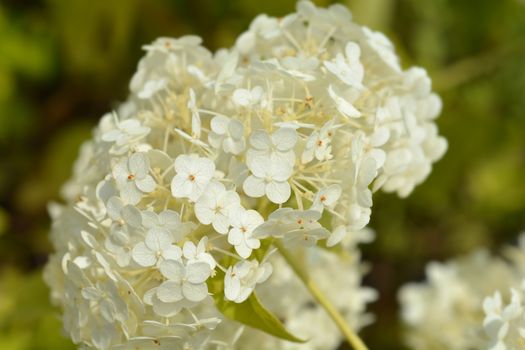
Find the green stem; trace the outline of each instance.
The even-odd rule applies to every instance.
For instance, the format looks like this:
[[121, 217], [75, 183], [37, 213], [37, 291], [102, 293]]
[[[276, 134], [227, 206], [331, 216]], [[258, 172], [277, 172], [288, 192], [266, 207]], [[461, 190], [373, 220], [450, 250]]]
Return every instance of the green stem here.
[[311, 294], [319, 303], [322, 306], [338, 327], [351, 346], [356, 350], [367, 350], [366, 346], [356, 333], [349, 327], [344, 318], [334, 305], [329, 301], [319, 288], [308, 276], [304, 271], [301, 265], [289, 251], [284, 247], [280, 241], [276, 240], [274, 243], [280, 253], [298, 277], [299, 277]]

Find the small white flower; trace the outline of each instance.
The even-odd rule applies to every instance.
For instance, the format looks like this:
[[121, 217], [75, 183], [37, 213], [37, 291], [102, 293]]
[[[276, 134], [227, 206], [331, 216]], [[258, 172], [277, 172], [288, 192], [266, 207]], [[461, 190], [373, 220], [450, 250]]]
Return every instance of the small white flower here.
[[270, 135], [265, 130], [255, 130], [250, 136], [249, 140], [251, 148], [247, 152], [247, 164], [250, 168], [254, 159], [261, 156], [278, 158], [281, 162], [288, 164], [292, 167], [295, 162], [295, 157], [294, 148], [297, 141], [297, 132], [293, 128], [281, 127]]
[[215, 169], [215, 165], [212, 160], [202, 157], [192, 154], [194, 155], [179, 155], [175, 161], [175, 166], [176, 176], [172, 179], [171, 186], [172, 195], [177, 198], [188, 198], [192, 201], [196, 201], [202, 193], [214, 175]]
[[182, 251], [179, 247], [172, 244], [172, 238], [170, 234], [166, 229], [152, 228], [147, 233], [144, 242], [140, 242], [136, 244], [132, 251], [132, 257], [135, 262], [141, 266], [148, 267], [160, 264], [163, 260], [167, 259], [180, 260], [182, 256]]
[[180, 216], [177, 212], [168, 209], [163, 211], [158, 214], [153, 211], [149, 210], [141, 212], [142, 221], [145, 228], [149, 229], [154, 228], [163, 228], [172, 231], [178, 229], [181, 224]]
[[358, 110], [349, 102], [335, 92], [331, 84], [328, 88], [328, 92], [331, 98], [332, 98], [336, 105], [337, 110], [344, 116], [348, 118], [358, 118], [361, 116], [361, 112]]
[[222, 183], [216, 182], [212, 182], [208, 186], [202, 196], [201, 195], [195, 204], [195, 215], [200, 222], [205, 225], [212, 224], [213, 228], [219, 233], [226, 234], [230, 225], [230, 216], [231, 212], [240, 206], [240, 200], [239, 196], [235, 191], [229, 190], [227, 191]]
[[249, 107], [259, 105], [263, 108], [265, 106], [264, 99], [265, 96], [264, 91], [260, 86], [256, 86], [250, 90], [244, 89], [236, 89], [233, 94], [232, 99], [235, 104], [242, 107]]
[[241, 209], [235, 211], [231, 216], [231, 223], [233, 227], [230, 230], [228, 236], [228, 242], [234, 246], [236, 251], [241, 257], [245, 259], [249, 257], [253, 249], [257, 249], [260, 247], [260, 243], [259, 239], [253, 237], [253, 233], [256, 228], [264, 222], [263, 218], [256, 210], [245, 210], [241, 208]]
[[111, 218], [115, 225], [121, 226], [128, 225], [132, 227], [139, 227], [142, 223], [142, 219], [140, 211], [134, 206], [130, 204], [125, 205], [119, 197], [113, 196], [108, 201], [106, 205], [107, 215]]
[[113, 177], [114, 177], [122, 199], [123, 201], [133, 205], [138, 203], [142, 198], [145, 193], [149, 193], [154, 191], [156, 187], [156, 184], [152, 176], [149, 175], [149, 159], [142, 153], [135, 153], [129, 158], [123, 158], [113, 167]]
[[245, 301], [252, 293], [256, 285], [265, 282], [272, 273], [272, 266], [268, 263], [264, 263], [259, 266], [259, 262], [256, 260], [249, 261], [241, 261], [232, 266], [229, 267], [225, 275], [224, 284], [225, 299], [240, 303]]
[[346, 84], [353, 87], [359, 88], [363, 87], [362, 83], [364, 75], [364, 68], [359, 59], [361, 52], [359, 45], [353, 42], [348, 42], [345, 49], [346, 58], [340, 53], [336, 55], [334, 62], [330, 61], [325, 61], [324, 64], [327, 69]]
[[266, 195], [273, 203], [280, 204], [286, 202], [289, 198], [291, 194], [291, 188], [287, 180], [292, 176], [293, 169], [289, 165], [274, 157], [269, 158], [261, 156], [254, 159], [251, 164], [250, 169], [253, 174], [247, 177], [243, 184], [243, 190], [248, 196], [256, 198]]
[[316, 244], [319, 239], [323, 239], [329, 237], [329, 232], [317, 222], [321, 217], [321, 212], [314, 210], [297, 210], [290, 208], [282, 208], [276, 210], [269, 216], [268, 220], [257, 228], [254, 232], [254, 236], [258, 238], [264, 238], [270, 236], [281, 238], [285, 241], [286, 245], [293, 246], [299, 244], [307, 246], [312, 246]]
[[304, 164], [308, 163], [314, 159], [314, 156], [317, 160], [322, 161], [332, 159], [331, 150], [332, 152], [331, 142], [335, 132], [336, 126], [334, 126], [334, 119], [324, 124], [320, 131], [315, 131], [311, 133], [306, 142], [304, 150], [301, 157], [301, 162]]
[[243, 132], [243, 124], [237, 120], [220, 115], [217, 115], [211, 121], [211, 131], [208, 136], [209, 143], [216, 149], [222, 149], [227, 153], [231, 153], [235, 155], [241, 154], [245, 147], [245, 142]]
[[188, 222], [181, 222], [180, 216], [177, 212], [168, 209], [163, 211], [158, 214], [150, 210], [144, 211], [141, 212], [142, 221], [144, 228], [148, 229], [155, 228], [160, 228], [165, 229], [169, 231], [173, 234], [174, 241], [177, 242], [181, 241], [188, 233]]
[[115, 128], [107, 131], [102, 134], [101, 139], [106, 142], [114, 142], [117, 147], [126, 149], [125, 146], [144, 137], [149, 133], [151, 129], [142, 125], [140, 121], [135, 119], [128, 119], [121, 121], [119, 121], [115, 113], [111, 115], [107, 114], [105, 118], [113, 119], [115, 126]]
[[208, 289], [205, 282], [210, 277], [212, 270], [207, 262], [190, 263], [185, 266], [180, 261], [172, 260], [165, 260], [160, 265], [160, 270], [163, 276], [168, 279], [159, 286], [157, 290], [157, 297], [162, 301], [168, 303], [177, 302], [186, 299], [192, 302], [198, 302], [203, 300], [208, 294]]
[[310, 209], [322, 212], [324, 208], [328, 207], [329, 208], [333, 208], [339, 199], [341, 195], [342, 191], [341, 186], [337, 185], [338, 184], [334, 184], [322, 189], [316, 193], [312, 205]]
[[207, 247], [208, 237], [204, 236], [199, 242], [197, 246], [192, 242], [190, 241], [185, 242], [183, 249], [183, 255], [186, 260], [190, 263], [204, 262], [208, 264], [212, 270], [215, 269], [216, 262], [212, 255], [206, 252]]

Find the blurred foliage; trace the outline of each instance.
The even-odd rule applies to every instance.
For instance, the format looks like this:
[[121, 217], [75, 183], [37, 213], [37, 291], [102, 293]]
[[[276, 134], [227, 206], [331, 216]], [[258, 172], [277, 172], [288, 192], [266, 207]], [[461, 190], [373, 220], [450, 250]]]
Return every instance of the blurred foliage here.
[[[199, 34], [210, 49], [229, 46], [255, 15], [262, 12], [278, 16], [293, 11], [295, 0], [254, 2], [249, 0], [156, 0], [75, 0], [3, 0], [0, 5], [0, 346], [2, 350], [35, 349], [69, 349], [72, 345], [60, 335], [58, 315], [49, 303], [48, 292], [41, 279], [41, 268], [50, 249], [47, 237], [49, 222], [46, 212], [46, 202], [58, 198], [59, 186], [68, 176], [79, 145], [87, 137], [100, 116], [126, 97], [127, 84], [142, 53], [141, 46], [159, 36], [177, 36], [193, 33]], [[381, 300], [371, 307], [378, 317], [377, 323], [364, 331], [365, 339], [372, 349], [403, 349], [397, 312], [396, 291], [400, 284], [423, 277], [424, 265], [429, 259], [443, 259], [484, 245], [494, 247], [513, 240], [525, 226], [525, 69], [525, 0], [427, 0], [351, 0], [346, 2], [358, 22], [383, 31], [393, 39], [405, 65], [422, 65], [428, 69], [444, 102], [444, 109], [439, 121], [441, 132], [449, 139], [449, 152], [436, 166], [430, 178], [407, 199], [380, 193], [376, 194], [371, 226], [379, 233], [376, 242], [365, 248], [365, 258], [371, 262], [372, 270], [365, 282], [381, 291]], [[326, 6], [331, 1], [315, 1]]]

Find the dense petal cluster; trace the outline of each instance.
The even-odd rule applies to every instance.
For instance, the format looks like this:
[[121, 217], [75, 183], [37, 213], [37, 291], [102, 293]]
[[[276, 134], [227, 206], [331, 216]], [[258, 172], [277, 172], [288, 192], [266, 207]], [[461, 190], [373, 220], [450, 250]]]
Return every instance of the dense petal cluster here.
[[[260, 15], [230, 49], [209, 53], [198, 37], [160, 38], [145, 47], [146, 53], [130, 83], [130, 97], [116, 111], [103, 116], [90, 141], [83, 145], [73, 176], [64, 188], [65, 205], [52, 205], [53, 229], [52, 238], [56, 251], [46, 268], [46, 279], [52, 289], [53, 300], [63, 307], [65, 329], [75, 342], [95, 349], [166, 347], [203, 348], [209, 345], [228, 347], [228, 341], [219, 341], [218, 324], [223, 318], [213, 306], [209, 288], [219, 277], [224, 288], [212, 297], [242, 304], [256, 288], [272, 285], [272, 240], [282, 240], [289, 249], [309, 249], [325, 238], [329, 247], [358, 234], [369, 222], [372, 204], [372, 192], [380, 189], [405, 196], [429, 174], [432, 165], [447, 149], [434, 121], [441, 109], [440, 99], [431, 90], [431, 81], [422, 68], [402, 69], [389, 39], [353, 22], [350, 13], [339, 4], [323, 10], [304, 0], [297, 4], [297, 12], [280, 19]], [[354, 272], [355, 280], [336, 288], [355, 300], [357, 313], [370, 298], [356, 298], [360, 273]], [[331, 269], [346, 264], [333, 261]], [[299, 318], [296, 311], [284, 316]], [[357, 270], [355, 262], [346, 267]]]
[[406, 284], [401, 290], [399, 295], [402, 308], [402, 317], [408, 329], [406, 339], [408, 345], [415, 349], [451, 349], [460, 350], [475, 349], [508, 350], [521, 348], [525, 341], [523, 303], [522, 281], [525, 277], [525, 236], [521, 236], [519, 247], [508, 247], [504, 252], [506, 259], [490, 255], [486, 250], [479, 250], [467, 256], [444, 263], [430, 263], [427, 267], [427, 282]]

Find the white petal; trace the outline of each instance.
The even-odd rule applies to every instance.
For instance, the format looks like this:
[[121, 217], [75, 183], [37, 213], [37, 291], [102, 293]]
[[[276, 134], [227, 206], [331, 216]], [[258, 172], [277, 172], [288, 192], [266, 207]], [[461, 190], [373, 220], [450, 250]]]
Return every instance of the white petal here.
[[271, 142], [270, 138], [266, 132], [262, 130], [255, 130], [251, 135], [249, 140], [252, 147], [253, 146], [255, 149], [260, 150], [265, 150], [269, 149]]
[[256, 211], [251, 209], [246, 211], [243, 217], [243, 222], [247, 223], [248, 228], [249, 232], [251, 232], [264, 222], [264, 220], [262, 216]]
[[370, 139], [372, 146], [377, 147], [384, 145], [388, 140], [390, 137], [390, 131], [387, 127], [383, 126], [376, 129], [372, 135], [371, 134], [371, 139]]
[[195, 258], [197, 253], [197, 249], [194, 243], [190, 241], [186, 241], [183, 246], [183, 254], [186, 259], [193, 259]]
[[274, 144], [279, 151], [287, 151], [293, 148], [297, 141], [297, 134], [295, 130], [291, 128], [280, 128], [275, 132], [273, 133], [271, 137]]
[[145, 267], [152, 266], [156, 263], [157, 259], [157, 258], [154, 252], [147, 248], [145, 244], [141, 242], [136, 245], [135, 246], [132, 251], [132, 257], [135, 262], [141, 266]]
[[165, 260], [160, 264], [159, 268], [162, 275], [169, 279], [173, 281], [180, 282], [185, 277], [186, 271], [184, 266], [179, 261], [171, 260]]
[[357, 187], [368, 187], [375, 177], [377, 173], [377, 168], [375, 160], [371, 157], [364, 160], [361, 164], [359, 171], [357, 182]]
[[225, 286], [224, 290], [225, 298], [232, 301], [236, 299], [239, 295], [241, 286], [240, 281], [238, 278], [232, 277], [232, 267], [230, 267], [227, 272], [225, 276], [224, 284]]
[[210, 159], [202, 157], [201, 157], [196, 161], [194, 160], [193, 166], [195, 170], [195, 176], [205, 178], [209, 180], [213, 177], [215, 170], [215, 166], [214, 162]]
[[211, 128], [213, 132], [219, 135], [225, 135], [228, 129], [228, 124], [230, 123], [230, 119], [224, 116], [220, 115], [214, 117], [211, 121]]
[[347, 232], [346, 227], [342, 225], [336, 228], [331, 234], [326, 243], [328, 247], [332, 247], [338, 243], [343, 239]]
[[113, 220], [119, 220], [121, 217], [121, 211], [124, 205], [121, 199], [115, 196], [109, 199], [106, 205], [106, 208], [108, 216]]
[[249, 91], [245, 89], [236, 89], [233, 94], [232, 99], [234, 103], [240, 106], [248, 106], [251, 102], [251, 95]]
[[262, 178], [267, 177], [265, 176], [271, 172], [272, 165], [272, 162], [276, 162], [278, 161], [274, 159], [270, 159], [269, 157], [262, 155], [258, 155], [260, 156], [256, 156], [250, 161], [249, 166], [250, 171], [257, 177]]
[[156, 213], [152, 211], [142, 211], [141, 214], [142, 220], [142, 224], [143, 224], [145, 228], [151, 228], [159, 226], [159, 222], [158, 217]]
[[144, 193], [137, 188], [134, 182], [129, 182], [124, 185], [120, 187], [120, 195], [123, 201], [126, 203], [134, 205], [140, 202], [144, 194]]
[[206, 284], [205, 283], [195, 284], [188, 282], [184, 282], [182, 288], [182, 292], [185, 298], [191, 301], [196, 302], [203, 301], [201, 300], [205, 299], [208, 293], [208, 289]]
[[191, 163], [196, 160], [191, 157], [192, 156], [182, 154], [182, 155], [177, 156], [175, 160], [174, 166], [177, 173], [181, 172], [186, 174], [189, 170], [191, 167]]
[[210, 276], [211, 272], [212, 272], [208, 263], [202, 262], [197, 262], [195, 263], [191, 263], [187, 265], [186, 270], [187, 280], [192, 283], [197, 284], [205, 282]]
[[265, 189], [267, 197], [274, 203], [279, 204], [286, 202], [289, 198], [291, 194], [291, 190], [290, 186], [288, 182], [278, 182], [274, 181], [267, 184]]
[[242, 287], [238, 296], [234, 301], [237, 303], [241, 303], [245, 301], [250, 296], [253, 291], [254, 288], [252, 287]]
[[241, 230], [237, 228], [232, 228], [229, 233], [228, 236], [228, 242], [232, 245], [237, 245], [241, 244], [243, 238], [243, 234]]
[[177, 229], [181, 223], [180, 221], [180, 217], [179, 213], [176, 212], [168, 209], [169, 210], [165, 210], [158, 215], [159, 221], [163, 227], [173, 230], [173, 229]]
[[345, 53], [349, 61], [351, 62], [359, 59], [361, 52], [360, 48], [358, 44], [354, 42], [348, 42], [345, 48]]
[[250, 175], [251, 176], [247, 177], [243, 184], [243, 189], [245, 193], [249, 196], [254, 198], [258, 198], [264, 196], [265, 194], [265, 189], [266, 187], [263, 179], [258, 178], [254, 176]]
[[169, 245], [168, 247], [162, 250], [162, 257], [165, 259], [177, 260], [180, 261], [182, 256], [182, 252], [179, 246]]
[[209, 132], [208, 137], [208, 141], [211, 146], [217, 149], [220, 149], [222, 145], [223, 140], [225, 137], [224, 135], [220, 135], [211, 131], [213, 132]]
[[180, 283], [173, 281], [169, 280], [164, 282], [158, 287], [157, 292], [157, 296], [161, 301], [166, 302], [175, 302], [183, 299], [183, 297]]
[[168, 248], [172, 242], [172, 238], [170, 234], [166, 229], [158, 228], [150, 229], [146, 235], [145, 242], [146, 246], [153, 251], [159, 251]]
[[332, 98], [336, 104], [337, 109], [340, 113], [349, 118], [357, 118], [361, 116], [361, 114], [351, 103], [347, 101], [343, 98], [335, 93], [332, 86], [330, 85], [328, 89], [329, 94]]
[[120, 186], [124, 183], [128, 182], [128, 176], [130, 175], [130, 171], [128, 167], [128, 161], [125, 159], [121, 159], [112, 169], [112, 174], [116, 181], [118, 186]]
[[196, 203], [194, 207], [194, 211], [196, 216], [200, 223], [207, 225], [211, 223], [216, 214], [214, 208], [210, 206], [210, 204], [207, 198], [203, 198], [201, 197]]
[[123, 220], [128, 224], [133, 227], [140, 227], [142, 223], [142, 219], [141, 212], [134, 206], [130, 205], [126, 205], [122, 210], [121, 213]]
[[181, 198], [188, 197], [192, 192], [193, 186], [191, 182], [189, 181], [187, 176], [183, 175], [177, 175], [172, 179], [171, 186], [171, 192], [174, 198]]
[[151, 175], [146, 175], [144, 178], [135, 180], [135, 183], [138, 189], [146, 193], [149, 193], [154, 191], [156, 187], [156, 183]]
[[230, 226], [229, 219], [226, 215], [219, 213], [214, 216], [212, 223], [213, 228], [219, 233], [221, 234], [225, 234], [227, 233]]
[[128, 165], [130, 171], [136, 178], [141, 179], [148, 173], [149, 169], [149, 159], [142, 153], [134, 153], [129, 159]]
[[235, 246], [235, 249], [239, 256], [240, 256], [245, 259], [249, 257], [251, 255], [252, 249], [245, 244], [243, 243], [240, 244]]
[[104, 133], [101, 138], [103, 141], [108, 142], [113, 142], [119, 139], [122, 135], [122, 131], [117, 129], [113, 129]]
[[229, 122], [228, 127], [228, 131], [231, 136], [237, 140], [243, 137], [243, 129], [244, 129], [243, 125], [239, 120], [233, 119]]
[[280, 161], [276, 158], [272, 157], [272, 160], [270, 166], [269, 173], [272, 178], [273, 179], [280, 182], [286, 181], [292, 174], [293, 172], [293, 164], [291, 164], [284, 162]]

